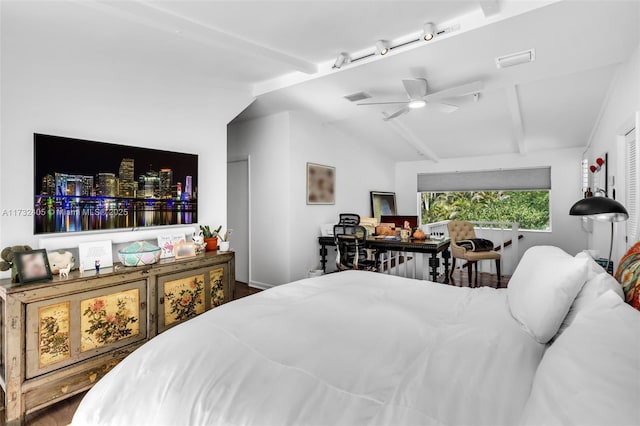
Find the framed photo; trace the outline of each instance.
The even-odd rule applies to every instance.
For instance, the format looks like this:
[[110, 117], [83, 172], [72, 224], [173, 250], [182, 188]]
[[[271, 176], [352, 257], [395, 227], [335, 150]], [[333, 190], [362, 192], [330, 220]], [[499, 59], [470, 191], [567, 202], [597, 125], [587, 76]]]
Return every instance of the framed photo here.
[[103, 268], [112, 267], [113, 263], [112, 244], [111, 240], [105, 240], [103, 241], [99, 241], [84, 243], [79, 243], [78, 247], [80, 262], [80, 268], [83, 270], [90, 270], [95, 269], [96, 265], [100, 265]]
[[[173, 225], [196, 224], [198, 220], [198, 155], [110, 143], [35, 133], [33, 146], [34, 154], [34, 166], [33, 207], [38, 214], [33, 214], [35, 234], [140, 228]], [[66, 208], [50, 208], [62, 204]]]
[[307, 163], [307, 205], [331, 205], [335, 204], [335, 195], [336, 173], [335, 167], [311, 163]]
[[397, 215], [396, 202], [395, 192], [386, 192], [370, 191], [371, 203], [372, 215], [379, 223], [382, 215]]
[[175, 244], [173, 247], [175, 260], [176, 259], [188, 258], [196, 256], [196, 247], [195, 243], [191, 242], [182, 242]]
[[52, 279], [52, 273], [45, 248], [17, 253], [15, 253], [15, 259], [19, 281], [21, 283], [27, 283], [42, 280], [48, 280]]

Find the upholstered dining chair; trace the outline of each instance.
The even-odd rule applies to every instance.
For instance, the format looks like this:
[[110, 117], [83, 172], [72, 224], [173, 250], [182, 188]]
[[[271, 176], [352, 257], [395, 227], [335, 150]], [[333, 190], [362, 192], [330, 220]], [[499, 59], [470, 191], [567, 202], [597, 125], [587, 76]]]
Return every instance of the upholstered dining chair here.
[[451, 276], [456, 266], [456, 259], [460, 259], [467, 262], [468, 280], [471, 286], [473, 266], [476, 266], [475, 283], [476, 287], [478, 283], [478, 271], [477, 262], [483, 260], [495, 260], [498, 283], [501, 284], [501, 254], [494, 251], [482, 251], [478, 252], [470, 251], [457, 244], [458, 241], [467, 240], [476, 238], [473, 224], [467, 221], [452, 221], [447, 224], [450, 240], [450, 244], [452, 255], [452, 261]]

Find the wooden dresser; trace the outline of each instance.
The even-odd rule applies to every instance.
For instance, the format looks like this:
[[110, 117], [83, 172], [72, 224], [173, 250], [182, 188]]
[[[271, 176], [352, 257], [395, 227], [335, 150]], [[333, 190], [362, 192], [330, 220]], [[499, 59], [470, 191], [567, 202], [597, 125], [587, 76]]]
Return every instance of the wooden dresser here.
[[6, 280], [0, 281], [0, 383], [4, 392], [4, 413], [8, 425], [24, 424], [25, 414], [34, 411], [88, 389], [131, 352], [158, 334], [173, 326], [233, 299], [235, 287], [235, 266], [233, 252], [209, 252], [192, 258], [178, 260], [166, 259], [152, 266], [126, 267], [119, 265], [102, 270], [97, 274], [93, 271], [85, 271], [82, 277], [77, 270], [70, 273], [67, 280], [55, 276], [51, 281], [20, 285]]

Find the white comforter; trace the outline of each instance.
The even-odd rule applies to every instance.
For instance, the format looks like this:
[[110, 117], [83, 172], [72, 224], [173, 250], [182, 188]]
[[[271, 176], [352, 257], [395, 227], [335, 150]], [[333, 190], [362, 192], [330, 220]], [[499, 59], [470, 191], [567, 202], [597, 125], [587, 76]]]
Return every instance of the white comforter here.
[[545, 346], [535, 342], [513, 319], [508, 310], [505, 290], [461, 288], [367, 272], [350, 271], [291, 283], [221, 306], [162, 334], [135, 351], [93, 387], [81, 403], [72, 425], [380, 425], [508, 425], [516, 422], [529, 395], [533, 378]]

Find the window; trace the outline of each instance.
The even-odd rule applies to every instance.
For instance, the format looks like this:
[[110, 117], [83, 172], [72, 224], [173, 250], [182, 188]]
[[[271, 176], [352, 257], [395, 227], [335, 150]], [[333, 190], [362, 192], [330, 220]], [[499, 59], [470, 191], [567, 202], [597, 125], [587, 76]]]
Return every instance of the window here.
[[471, 172], [427, 173], [418, 175], [418, 189], [420, 193], [420, 211], [422, 224], [447, 220], [460, 220], [502, 222], [518, 222], [521, 229], [538, 230], [550, 230], [549, 195], [551, 187], [549, 167], [538, 168]]

